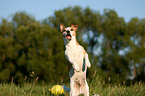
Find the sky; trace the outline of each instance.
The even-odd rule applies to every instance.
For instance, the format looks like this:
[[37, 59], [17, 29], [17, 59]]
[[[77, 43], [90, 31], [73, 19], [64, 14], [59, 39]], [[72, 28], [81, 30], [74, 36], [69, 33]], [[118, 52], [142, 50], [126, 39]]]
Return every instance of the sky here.
[[130, 21], [130, 19], [134, 17], [139, 17], [137, 18], [141, 19], [145, 18], [145, 0], [0, 0], [0, 18], [4, 18], [9, 20], [12, 16], [13, 15], [17, 12], [25, 11], [27, 13], [33, 15], [35, 19], [40, 21], [54, 15], [54, 11], [69, 7], [69, 6], [73, 7], [75, 6], [79, 6], [83, 8], [83, 9], [87, 7], [91, 8], [93, 10], [98, 11], [101, 13], [103, 13], [104, 9], [112, 9], [116, 11], [118, 13], [119, 17], [124, 17], [124, 18], [126, 22]]

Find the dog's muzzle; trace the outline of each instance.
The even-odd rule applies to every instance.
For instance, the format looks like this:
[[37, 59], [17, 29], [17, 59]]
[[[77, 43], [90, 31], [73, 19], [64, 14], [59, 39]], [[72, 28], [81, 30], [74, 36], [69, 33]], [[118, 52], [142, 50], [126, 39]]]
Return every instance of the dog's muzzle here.
[[67, 35], [66, 33], [66, 38], [69, 40], [71, 40], [71, 35], [69, 30], [66, 31]]
[[68, 30], [65, 32], [68, 34], [70, 34], [70, 31]]

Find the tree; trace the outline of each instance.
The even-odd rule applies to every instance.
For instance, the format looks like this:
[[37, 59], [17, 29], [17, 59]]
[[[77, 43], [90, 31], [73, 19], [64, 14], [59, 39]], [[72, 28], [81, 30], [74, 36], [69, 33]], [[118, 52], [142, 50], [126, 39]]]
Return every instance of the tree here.
[[0, 80], [4, 80], [9, 81], [11, 80], [11, 74], [13, 74], [14, 73], [16, 68], [15, 69], [15, 64], [11, 61], [13, 61], [12, 56], [14, 59], [16, 55], [14, 51], [15, 50], [13, 46], [13, 40], [14, 42], [13, 35], [11, 32], [12, 29], [13, 31], [13, 27], [12, 23], [9, 22], [5, 19], [3, 19], [1, 24], [0, 25]]
[[33, 78], [35, 79], [39, 77], [38, 81], [52, 82], [63, 81], [69, 81], [68, 73], [66, 61], [64, 54], [64, 45], [62, 35], [59, 29], [59, 24], [62, 23], [66, 26], [71, 26], [71, 24], [77, 24], [79, 27], [77, 31], [77, 39], [80, 44], [84, 46], [88, 53], [92, 66], [88, 71], [88, 76], [91, 81], [94, 77], [93, 73], [97, 72], [97, 75], [101, 77], [101, 79], [106, 81], [111, 80], [110, 82], [121, 82], [128, 79], [128, 78], [133, 71], [135, 80], [145, 80], [145, 54], [144, 56], [145, 48], [145, 19], [132, 18], [127, 24], [122, 17], [119, 17], [117, 13], [113, 10], [105, 9], [102, 15], [98, 11], [92, 10], [89, 8], [82, 9], [81, 7], [76, 6], [74, 7], [70, 7], [55, 11], [53, 16], [49, 17], [41, 22], [37, 21], [30, 15], [25, 12], [21, 12], [17, 13], [12, 17], [12, 21], [8, 22], [6, 19], [2, 19], [0, 23], [0, 81], [10, 81], [12, 77], [15, 83], [19, 83], [24, 82], [24, 78]]
[[125, 42], [123, 41], [125, 36], [125, 32], [124, 30], [125, 26], [125, 22], [123, 18], [119, 17], [115, 11], [113, 10], [104, 10], [103, 22], [102, 29], [103, 29], [102, 34], [101, 32], [103, 38], [102, 40], [101, 49], [100, 60], [99, 59], [100, 66], [108, 76], [106, 79], [110, 76], [112, 80], [112, 82], [115, 82], [119, 75], [119, 79], [118, 80], [122, 81], [126, 79], [127, 75], [128, 71], [129, 73], [129, 68], [127, 59], [119, 54], [120, 51], [125, 48]]
[[127, 31], [129, 36], [128, 41], [129, 43], [128, 48], [131, 50], [127, 53], [127, 57], [128, 57], [130, 61], [129, 63], [132, 68], [133, 66], [133, 73], [134, 79], [145, 79], [145, 78], [143, 78], [145, 74], [144, 72], [145, 64], [144, 60], [145, 56], [144, 51], [145, 53], [145, 48], [144, 44], [145, 42], [144, 38], [145, 34], [144, 32], [145, 32], [144, 28], [145, 22], [144, 18], [143, 20], [139, 20], [138, 18], [132, 18], [130, 22], [128, 22], [126, 29], [126, 33]]

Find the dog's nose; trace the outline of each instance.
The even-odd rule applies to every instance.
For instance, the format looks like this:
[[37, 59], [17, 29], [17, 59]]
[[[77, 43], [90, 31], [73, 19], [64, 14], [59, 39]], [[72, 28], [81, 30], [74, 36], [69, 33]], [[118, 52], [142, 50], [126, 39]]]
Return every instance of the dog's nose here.
[[70, 33], [70, 31], [68, 30], [65, 32]]

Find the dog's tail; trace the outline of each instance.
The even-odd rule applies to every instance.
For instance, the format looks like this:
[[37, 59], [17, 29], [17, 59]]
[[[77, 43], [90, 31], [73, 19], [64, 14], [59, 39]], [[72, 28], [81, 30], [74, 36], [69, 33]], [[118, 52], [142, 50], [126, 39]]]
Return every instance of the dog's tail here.
[[68, 86], [62, 85], [62, 89], [63, 88], [65, 92], [70, 92], [70, 88], [66, 87]]

